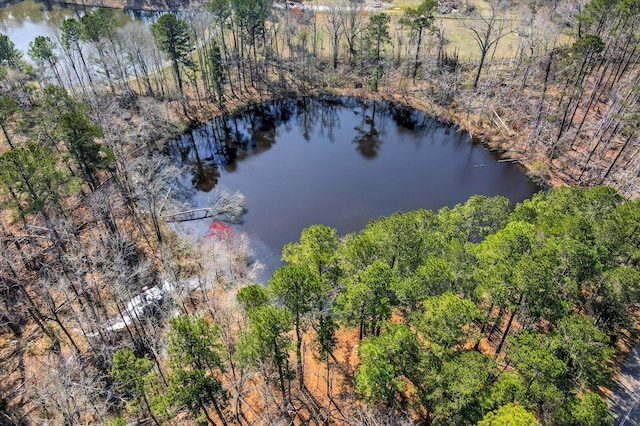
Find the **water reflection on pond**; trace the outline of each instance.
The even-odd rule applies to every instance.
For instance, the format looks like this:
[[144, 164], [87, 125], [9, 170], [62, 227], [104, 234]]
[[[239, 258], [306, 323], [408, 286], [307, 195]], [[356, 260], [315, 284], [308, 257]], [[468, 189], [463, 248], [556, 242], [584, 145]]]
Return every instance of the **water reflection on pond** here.
[[[347, 98], [304, 98], [284, 100], [255, 105], [236, 115], [215, 119], [170, 143], [170, 155], [181, 165], [189, 166], [190, 172], [186, 178], [191, 185], [190, 202], [196, 206], [206, 206], [215, 188], [241, 192], [246, 196], [248, 210], [243, 224], [235, 226], [236, 230], [249, 234], [259, 258], [266, 263], [268, 273], [279, 265], [281, 248], [286, 242], [297, 241], [303, 228], [318, 223], [334, 227], [342, 234], [361, 229], [369, 219], [396, 212], [424, 208], [433, 210], [463, 202], [473, 194], [504, 195], [514, 203], [529, 197], [540, 188], [528, 180], [521, 166], [498, 162], [497, 156], [487, 151], [482, 144], [473, 143], [468, 133], [441, 123], [418, 111], [389, 103]], [[204, 234], [209, 222], [188, 223], [188, 232]]]

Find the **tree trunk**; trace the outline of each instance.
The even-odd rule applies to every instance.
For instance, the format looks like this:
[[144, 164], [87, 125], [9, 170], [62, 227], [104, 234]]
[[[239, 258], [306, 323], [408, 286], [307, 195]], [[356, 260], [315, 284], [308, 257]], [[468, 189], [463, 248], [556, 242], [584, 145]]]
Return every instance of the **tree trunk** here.
[[513, 308], [506, 326], [500, 342], [496, 350], [496, 355], [498, 355], [501, 351], [511, 327], [514, 319], [515, 319], [518, 309], [522, 302], [524, 297], [524, 293], [521, 293], [518, 300], [517, 304]]
[[304, 375], [302, 357], [302, 332], [300, 326], [300, 320], [298, 312], [296, 315], [296, 323], [295, 327], [296, 331], [296, 366], [298, 378], [299, 386], [301, 390], [305, 388], [304, 379]]
[[481, 73], [485, 60], [486, 59], [487, 49], [482, 49], [481, 51], [481, 55], [477, 71], [476, 72], [474, 80], [473, 87], [475, 89], [477, 88]]
[[418, 37], [416, 51], [414, 62], [414, 66], [412, 76], [415, 85], [417, 73], [419, 60], [419, 56], [421, 45], [423, 28], [419, 27], [418, 33]]

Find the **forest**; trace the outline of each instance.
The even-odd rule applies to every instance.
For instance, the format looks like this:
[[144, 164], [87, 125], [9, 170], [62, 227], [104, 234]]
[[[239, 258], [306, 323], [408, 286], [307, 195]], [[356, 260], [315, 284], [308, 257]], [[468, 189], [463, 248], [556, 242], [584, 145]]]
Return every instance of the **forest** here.
[[[640, 148], [638, 130], [640, 1], [634, 0], [547, 0], [438, 2], [429, 0], [372, 12], [362, 1], [332, 0], [320, 9], [251, 0], [212, 0], [158, 16], [154, 23], [119, 23], [112, 9], [96, 8], [64, 21], [57, 40], [36, 34], [27, 52], [18, 51], [8, 34], [0, 38], [0, 425], [52, 424], [240, 424], [611, 425], [604, 397], [625, 355], [638, 340], [637, 310], [640, 299]], [[461, 205], [375, 217], [362, 230], [345, 235], [319, 223], [302, 230], [299, 240], [283, 247], [283, 264], [263, 286], [253, 280], [255, 264], [247, 240], [230, 226], [244, 214], [243, 195], [220, 192], [206, 209], [212, 221], [206, 234], [196, 239], [174, 232], [169, 223], [189, 208], [178, 196], [181, 171], [166, 154], [168, 141], [192, 126], [267, 99], [320, 94], [353, 95], [400, 102], [466, 128], [490, 148], [526, 167], [531, 178], [551, 188], [514, 207], [503, 197], [474, 196]]]

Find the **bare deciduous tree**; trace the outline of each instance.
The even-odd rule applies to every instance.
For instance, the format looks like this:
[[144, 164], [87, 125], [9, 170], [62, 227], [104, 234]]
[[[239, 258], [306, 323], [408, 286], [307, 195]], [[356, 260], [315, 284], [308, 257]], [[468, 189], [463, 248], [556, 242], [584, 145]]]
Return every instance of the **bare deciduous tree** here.
[[108, 393], [104, 391], [104, 374], [94, 369], [78, 358], [74, 357], [63, 358], [53, 357], [47, 357], [30, 379], [28, 384], [33, 394], [33, 401], [40, 408], [43, 415], [42, 422], [49, 420], [65, 424], [90, 424], [101, 421], [106, 418], [111, 403], [108, 399]]
[[182, 170], [175, 166], [171, 160], [166, 156], [155, 153], [148, 155], [142, 155], [132, 160], [129, 166], [131, 182], [132, 186], [139, 201], [144, 205], [145, 213], [149, 214], [151, 219], [156, 237], [159, 243], [163, 243], [160, 221], [164, 208], [171, 205], [170, 197], [172, 189], [176, 184], [178, 179], [182, 175]]
[[489, 9], [488, 13], [483, 13], [477, 9], [466, 23], [467, 28], [473, 33], [474, 39], [480, 50], [480, 57], [473, 83], [473, 89], [477, 88], [482, 71], [486, 63], [487, 57], [491, 49], [495, 47], [501, 39], [513, 32], [513, 30], [506, 18], [511, 4], [510, 0], [488, 0]]

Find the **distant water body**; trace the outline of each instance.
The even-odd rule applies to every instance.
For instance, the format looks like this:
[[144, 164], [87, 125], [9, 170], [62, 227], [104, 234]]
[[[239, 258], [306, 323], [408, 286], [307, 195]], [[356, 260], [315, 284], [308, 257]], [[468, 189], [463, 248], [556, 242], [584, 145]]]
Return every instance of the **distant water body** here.
[[[0, 32], [6, 34], [18, 50], [22, 52], [25, 58], [28, 59], [27, 53], [30, 43], [38, 36], [47, 36], [52, 40], [57, 42], [62, 24], [65, 19], [73, 17], [78, 18], [83, 15], [85, 10], [92, 10], [92, 8], [78, 5], [62, 5], [54, 3], [38, 2], [31, 0], [24, 0], [0, 6]], [[123, 25], [134, 20], [146, 22], [152, 22], [159, 16], [159, 12], [130, 11], [114, 10], [115, 15], [119, 23]]]

